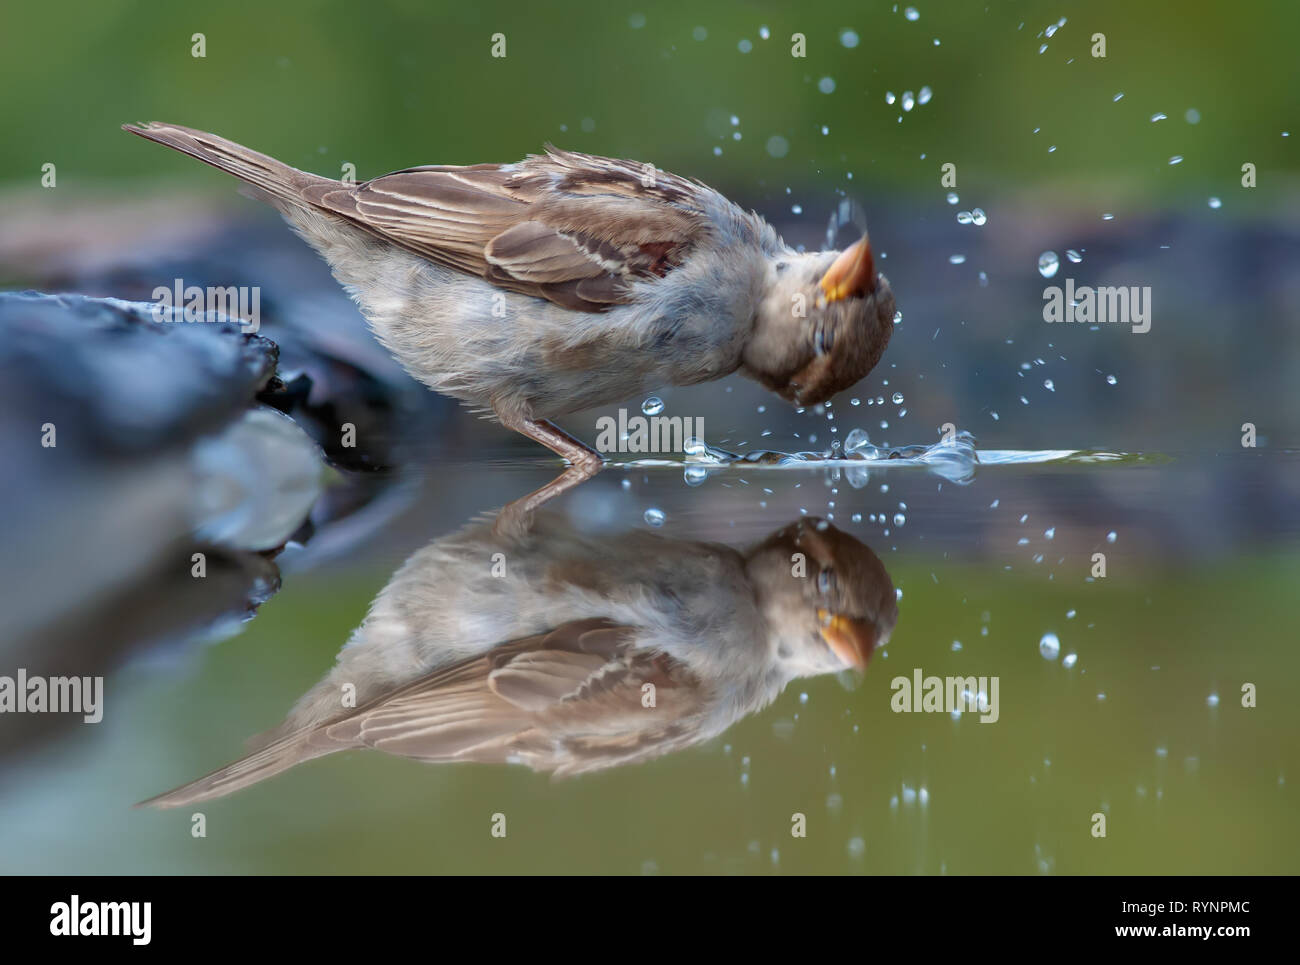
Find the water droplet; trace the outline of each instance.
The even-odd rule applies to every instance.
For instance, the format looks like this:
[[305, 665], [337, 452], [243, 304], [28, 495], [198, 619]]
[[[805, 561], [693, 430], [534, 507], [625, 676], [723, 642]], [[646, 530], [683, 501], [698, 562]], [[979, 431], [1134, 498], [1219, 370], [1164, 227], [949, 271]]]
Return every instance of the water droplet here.
[[702, 466], [687, 466], [684, 471], [684, 481], [689, 486], [699, 486], [708, 478], [708, 470]]
[[980, 208], [977, 207], [971, 210], [972, 221], [977, 226], [981, 226], [985, 224], [987, 220], [986, 213]]
[[1208, 201], [1209, 208], [1218, 209], [1223, 205], [1221, 199], [1217, 197], [1211, 197]]
[[971, 212], [967, 211], [961, 211], [957, 213], [956, 219], [959, 224], [968, 224], [972, 223], [973, 219]]
[[1058, 637], [1053, 633], [1045, 633], [1040, 640], [1039, 649], [1041, 654], [1045, 659], [1054, 661], [1058, 658], [1060, 650], [1060, 642]]
[[766, 40], [770, 38], [770, 32], [769, 28], [765, 25], [760, 26], [759, 33], [760, 38]]
[[866, 431], [860, 428], [855, 428], [849, 432], [844, 444], [846, 453], [855, 451], [861, 448], [870, 446], [868, 434]]
[[932, 99], [933, 93], [929, 86], [923, 86], [918, 93], [917, 100], [918, 105], [925, 105]]
[[1189, 108], [1185, 113], [1185, 119], [1187, 123], [1195, 125], [1200, 121], [1201, 117], [1200, 112], [1194, 108]]
[[1111, 385], [1117, 384], [1117, 377], [1112, 374], [1106, 376], [1106, 382]]
[[1068, 259], [1071, 263], [1078, 264], [1083, 260], [1081, 253], [1073, 249], [1069, 249], [1066, 253]]
[[707, 28], [700, 26], [696, 26], [692, 32], [693, 39], [699, 42], [706, 40], [708, 36]]
[[662, 510], [655, 508], [650, 508], [644, 511], [643, 519], [649, 525], [655, 527], [661, 527], [664, 523], [666, 519], [666, 515]]
[[833, 78], [826, 76], [820, 79], [818, 83], [818, 89], [824, 94], [828, 94], [833, 93], [836, 88], [836, 84]]
[[1113, 97], [1113, 102], [1117, 102], [1124, 97], [1124, 92], [1117, 92]]
[[1117, 534], [1114, 530], [1108, 533], [1106, 538], [1108, 543], [1115, 543], [1117, 539]]
[[644, 400], [641, 407], [643, 414], [650, 416], [660, 414], [664, 409], [664, 403], [659, 397], [653, 396]]
[[1168, 163], [1171, 165], [1176, 165], [1182, 162], [1184, 159], [1182, 156], [1176, 155], [1170, 158]]
[[803, 212], [802, 205], [796, 204], [792, 205], [791, 212], [797, 215], [801, 215]]
[[901, 310], [896, 310], [893, 320], [894, 324], [897, 325], [901, 324], [903, 317]]
[[966, 256], [963, 254], [954, 254], [949, 257], [949, 262], [954, 265], [958, 265], [963, 264], [966, 260]]
[[846, 29], [841, 32], [839, 39], [843, 47], [852, 49], [857, 47], [860, 39], [858, 34], [854, 31], [850, 29]]
[[905, 91], [902, 96], [901, 105], [904, 112], [910, 112], [915, 105], [915, 98], [912, 91]]
[[904, 401], [904, 397], [903, 393], [899, 392], [895, 392], [892, 397], [893, 404], [902, 404]]
[[1162, 112], [1156, 112], [1150, 119], [1152, 123], [1157, 122], [1162, 120], [1167, 119], [1167, 115]]
[[887, 105], [893, 105], [896, 100], [895, 94], [891, 91], [887, 91], [885, 97]]
[[900, 527], [906, 523], [906, 516], [902, 513], [896, 513], [893, 518], [894, 525]]
[[1219, 706], [1219, 695], [1216, 693], [1210, 693], [1207, 698], [1207, 705], [1212, 708]]
[[1071, 669], [1076, 665], [1078, 658], [1076, 653], [1070, 652], [1062, 659], [1062, 666], [1067, 669]]
[[859, 859], [864, 856], [866, 848], [863, 838], [859, 837], [852, 837], [849, 841], [847, 845], [849, 856], [854, 859]]
[[1051, 379], [1046, 379], [1043, 384], [1046, 389], [1052, 392], [1056, 391], [1055, 390], [1054, 381]]
[[916, 22], [919, 18], [919, 11], [914, 7], [910, 7], [905, 8], [904, 13], [905, 18], [909, 21]]
[[779, 135], [773, 135], [766, 141], [766, 149], [769, 155], [775, 158], [781, 158], [787, 155], [789, 148], [789, 143], [787, 139]]
[[1038, 269], [1041, 275], [1045, 278], [1051, 278], [1055, 276], [1059, 268], [1059, 259], [1057, 255], [1054, 251], [1045, 251], [1039, 256], [1038, 263]]

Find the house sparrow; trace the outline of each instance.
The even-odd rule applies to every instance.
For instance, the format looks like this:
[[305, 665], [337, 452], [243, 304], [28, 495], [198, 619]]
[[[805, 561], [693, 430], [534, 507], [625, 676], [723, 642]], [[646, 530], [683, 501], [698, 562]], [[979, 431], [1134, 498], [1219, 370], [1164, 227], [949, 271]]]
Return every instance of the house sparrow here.
[[893, 331], [895, 307], [888, 280], [877, 273], [867, 236], [840, 252], [796, 253], [758, 215], [744, 211], [708, 186], [638, 163], [549, 148], [518, 163], [414, 167], [356, 185], [306, 173], [218, 136], [175, 125], [154, 122], [124, 129], [197, 158], [246, 182], [250, 193], [276, 207], [298, 234], [319, 252], [356, 301], [377, 336], [414, 378], [443, 393], [489, 411], [505, 425], [553, 449], [576, 471], [563, 489], [600, 469], [601, 456], [550, 421], [581, 409], [609, 404], [662, 385], [692, 385], [740, 371], [797, 405], [815, 405], [857, 382], [877, 364]]
[[526, 537], [506, 538], [488, 521], [469, 526], [419, 549], [393, 576], [339, 655], [336, 667], [298, 702], [282, 725], [255, 741], [249, 755], [187, 785], [141, 803], [167, 809], [220, 797], [327, 753], [367, 747], [426, 762], [518, 763], [565, 777], [644, 760], [703, 742], [771, 703], [792, 679], [865, 667], [874, 649], [887, 643], [898, 615], [895, 590], [882, 562], [862, 543], [821, 520], [805, 516], [743, 553], [723, 545], [668, 538], [641, 530], [600, 535], [580, 534], [555, 514], [540, 513]]

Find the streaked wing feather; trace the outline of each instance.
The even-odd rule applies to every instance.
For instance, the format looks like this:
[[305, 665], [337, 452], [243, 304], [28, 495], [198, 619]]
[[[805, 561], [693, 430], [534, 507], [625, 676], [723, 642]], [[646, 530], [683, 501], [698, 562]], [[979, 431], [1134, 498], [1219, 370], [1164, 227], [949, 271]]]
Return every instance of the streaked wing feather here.
[[[601, 620], [581, 620], [508, 644], [417, 681], [323, 728], [323, 738], [351, 746], [364, 746], [426, 761], [524, 761], [539, 769], [576, 773], [665, 752], [692, 740], [698, 732], [704, 700], [698, 681], [680, 665], [658, 652], [634, 649], [635, 629]], [[642, 706], [642, 685], [648, 681], [656, 685], [656, 707]]]
[[503, 288], [543, 298], [572, 309], [597, 312], [630, 299], [633, 281], [664, 277], [712, 230], [707, 198], [722, 201], [709, 188], [645, 165], [548, 148], [548, 153], [512, 165], [428, 166], [403, 170], [352, 187], [328, 181], [306, 187], [304, 199], [352, 221], [376, 235], [439, 264], [482, 277]]

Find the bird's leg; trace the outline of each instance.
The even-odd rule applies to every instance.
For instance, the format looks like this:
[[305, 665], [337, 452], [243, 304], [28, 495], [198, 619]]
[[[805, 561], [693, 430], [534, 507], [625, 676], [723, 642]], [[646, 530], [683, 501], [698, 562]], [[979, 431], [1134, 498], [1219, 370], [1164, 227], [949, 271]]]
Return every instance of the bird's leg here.
[[598, 453], [547, 420], [515, 419], [502, 419], [503, 424], [543, 444], [566, 460], [570, 465], [563, 473], [535, 491], [508, 504], [503, 508], [494, 525], [498, 531], [520, 535], [531, 527], [533, 512], [545, 503], [593, 477], [603, 468], [603, 459]]
[[517, 419], [503, 419], [503, 423], [508, 427], [538, 442], [547, 447], [570, 463], [571, 469], [579, 469], [585, 473], [584, 478], [589, 478], [599, 472], [603, 465], [603, 460], [599, 453], [547, 420]]

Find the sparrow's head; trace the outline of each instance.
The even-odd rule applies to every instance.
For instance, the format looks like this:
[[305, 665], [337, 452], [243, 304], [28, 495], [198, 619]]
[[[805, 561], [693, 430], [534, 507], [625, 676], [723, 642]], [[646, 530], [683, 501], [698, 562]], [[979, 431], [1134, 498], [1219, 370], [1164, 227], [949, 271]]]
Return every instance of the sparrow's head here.
[[789, 401], [802, 406], [816, 405], [858, 382], [877, 364], [893, 332], [895, 301], [887, 279], [876, 272], [869, 237], [865, 236], [842, 252], [784, 253], [769, 259], [765, 288], [755, 316], [753, 332], [741, 358], [744, 371]]
[[874, 650], [887, 643], [898, 618], [895, 588], [883, 564], [867, 546], [823, 520], [807, 517], [774, 533], [747, 554], [746, 569], [757, 592], [759, 604], [776, 639], [777, 658], [789, 666], [794, 677], [852, 669], [863, 670]]

